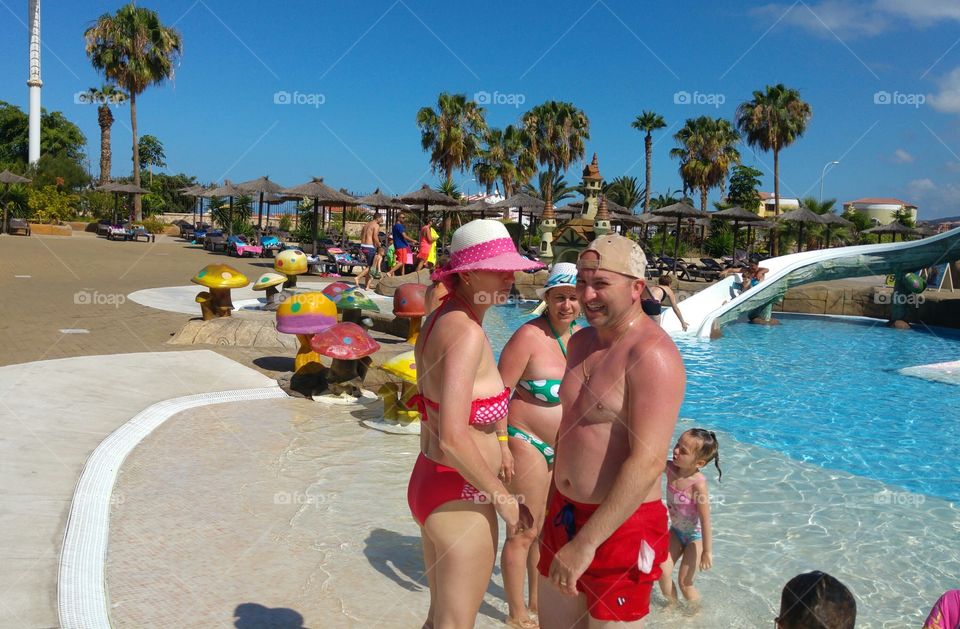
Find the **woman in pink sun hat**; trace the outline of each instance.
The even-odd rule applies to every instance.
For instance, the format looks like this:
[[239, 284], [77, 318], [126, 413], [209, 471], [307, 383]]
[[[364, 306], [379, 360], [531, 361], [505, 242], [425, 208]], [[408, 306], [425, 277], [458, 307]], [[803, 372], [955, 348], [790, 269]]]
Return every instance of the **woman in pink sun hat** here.
[[418, 373], [418, 394], [410, 401], [419, 407], [422, 421], [421, 450], [408, 485], [408, 505], [421, 530], [424, 560], [432, 599], [425, 626], [473, 626], [494, 568], [497, 545], [497, 515], [504, 520], [509, 538], [533, 525], [530, 511], [511, 495], [499, 477], [502, 450], [508, 450], [506, 421], [510, 390], [503, 385], [490, 345], [481, 326], [485, 311], [508, 297], [516, 271], [539, 269], [544, 266], [520, 256], [503, 224], [494, 220], [474, 220], [453, 233], [449, 262], [432, 275], [450, 290], [440, 307], [427, 318], [414, 350]]

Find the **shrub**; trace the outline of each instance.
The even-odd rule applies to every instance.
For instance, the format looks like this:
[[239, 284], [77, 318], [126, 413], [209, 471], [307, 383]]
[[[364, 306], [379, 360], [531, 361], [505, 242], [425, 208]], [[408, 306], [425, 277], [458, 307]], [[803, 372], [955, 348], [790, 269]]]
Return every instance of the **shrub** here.
[[719, 230], [712, 233], [704, 242], [704, 249], [707, 254], [712, 257], [719, 257], [730, 254], [733, 246], [733, 235], [731, 231], [727, 230]]
[[279, 222], [279, 230], [288, 232], [291, 230], [292, 222], [289, 215], [283, 214]]
[[141, 223], [147, 231], [153, 234], [158, 234], [163, 233], [167, 225], [164, 221], [157, 217], [152, 216], [144, 219]]
[[48, 223], [58, 223], [72, 219], [80, 199], [75, 195], [61, 191], [54, 185], [47, 185], [40, 188], [30, 188], [27, 192], [29, 210], [32, 218], [40, 222]]

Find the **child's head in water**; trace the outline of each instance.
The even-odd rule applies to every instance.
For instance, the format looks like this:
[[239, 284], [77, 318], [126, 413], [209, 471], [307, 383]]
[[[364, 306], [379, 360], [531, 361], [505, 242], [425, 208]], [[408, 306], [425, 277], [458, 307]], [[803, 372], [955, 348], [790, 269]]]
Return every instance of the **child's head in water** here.
[[855, 628], [856, 608], [855, 600], [849, 589], [831, 575], [819, 571], [815, 571], [795, 576], [784, 586], [781, 598], [780, 614], [776, 620], [778, 629], [851, 629]]
[[707, 465], [710, 461], [714, 462], [718, 472], [718, 480], [722, 478], [722, 471], [719, 465], [719, 444], [715, 433], [701, 428], [693, 428], [683, 432], [673, 450], [673, 464], [683, 469], [695, 468], [698, 470]]

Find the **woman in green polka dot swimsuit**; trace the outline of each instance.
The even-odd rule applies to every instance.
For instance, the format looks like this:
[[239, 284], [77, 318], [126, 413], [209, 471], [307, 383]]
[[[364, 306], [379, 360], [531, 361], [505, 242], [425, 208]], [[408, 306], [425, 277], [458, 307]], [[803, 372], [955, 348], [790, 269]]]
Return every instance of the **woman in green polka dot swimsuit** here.
[[[515, 390], [509, 406], [508, 439], [501, 440], [502, 476], [510, 491], [521, 498], [533, 515], [535, 526], [506, 541], [501, 558], [501, 566], [509, 609], [508, 626], [536, 628], [538, 546], [535, 542], [543, 520], [551, 478], [555, 444], [562, 413], [559, 401], [559, 389], [566, 367], [566, 348], [570, 337], [577, 328], [574, 322], [581, 312], [575, 293], [576, 267], [572, 263], [557, 263], [553, 268], [544, 287], [537, 294], [547, 304], [543, 315], [521, 326], [513, 335], [501, 353], [499, 367], [504, 384]], [[525, 574], [529, 580], [529, 607], [524, 603], [523, 596]]]

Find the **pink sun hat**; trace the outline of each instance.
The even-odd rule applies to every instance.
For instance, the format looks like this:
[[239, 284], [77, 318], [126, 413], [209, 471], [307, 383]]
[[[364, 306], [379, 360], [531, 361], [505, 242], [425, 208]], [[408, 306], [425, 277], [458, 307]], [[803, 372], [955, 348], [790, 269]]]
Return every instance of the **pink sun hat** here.
[[472, 271], [491, 271], [495, 272], [535, 270], [545, 268], [545, 264], [530, 260], [520, 255], [505, 226], [500, 221], [489, 219], [477, 219], [462, 226], [453, 233], [450, 248], [449, 263], [432, 274], [431, 279], [440, 281], [454, 274]]

